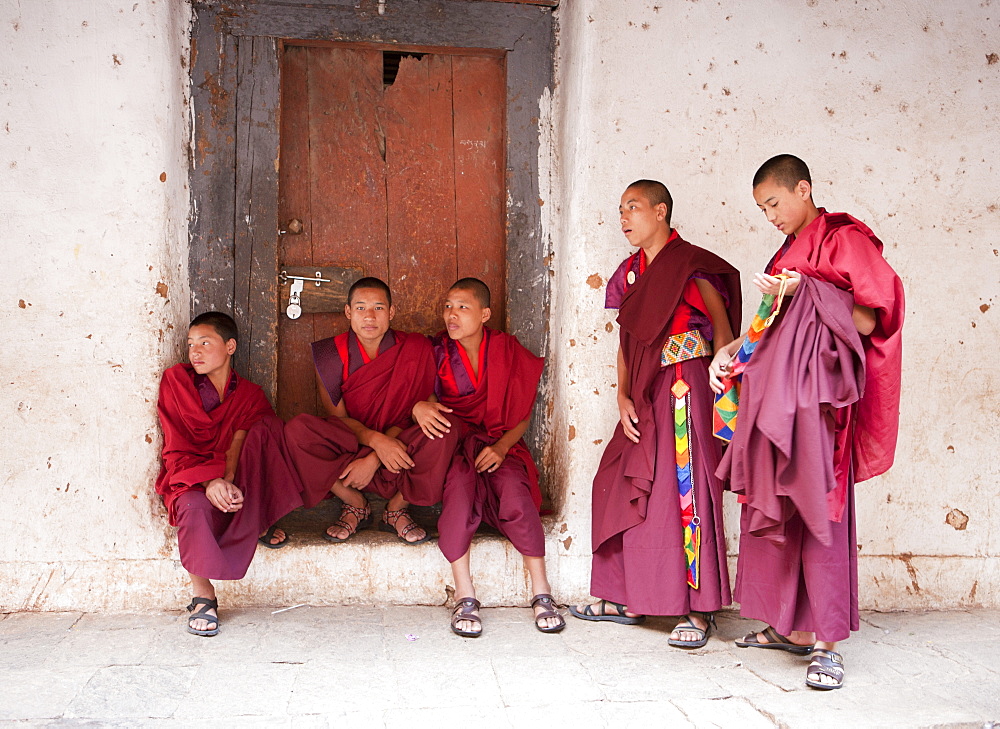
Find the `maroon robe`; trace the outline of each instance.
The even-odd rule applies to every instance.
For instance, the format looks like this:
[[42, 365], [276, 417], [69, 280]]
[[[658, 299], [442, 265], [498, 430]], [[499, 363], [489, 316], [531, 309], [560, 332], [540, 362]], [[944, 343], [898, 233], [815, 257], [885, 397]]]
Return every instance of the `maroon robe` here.
[[[409, 504], [432, 505], [440, 501], [445, 476], [457, 436], [429, 440], [412, 421], [410, 413], [414, 404], [429, 397], [433, 390], [435, 372], [432, 348], [426, 336], [389, 330], [381, 342], [378, 355], [368, 363], [353, 331], [314, 343], [313, 353], [317, 371], [333, 402], [343, 400], [348, 416], [381, 433], [395, 426], [404, 430], [395, 437], [404, 443], [415, 466], [395, 474], [380, 467], [372, 480], [363, 490], [389, 499], [399, 492]], [[305, 505], [310, 508], [329, 495], [330, 488], [350, 463], [371, 453], [370, 448], [360, 446], [353, 432], [336, 416], [324, 418], [303, 414], [292, 419], [286, 427], [290, 453], [303, 480]]]
[[461, 346], [442, 332], [433, 339], [438, 376], [434, 389], [440, 402], [453, 410], [448, 416], [459, 442], [445, 482], [442, 511], [438, 524], [440, 547], [448, 562], [454, 562], [468, 552], [474, 534], [484, 520], [507, 537], [519, 552], [527, 556], [545, 556], [544, 536], [539, 514], [541, 501], [537, 468], [522, 438], [511, 448], [499, 468], [491, 473], [476, 473], [475, 459], [483, 448], [496, 442], [502, 435], [530, 417], [545, 361], [524, 348], [514, 336], [484, 327], [484, 337], [479, 360], [480, 376], [477, 381], [466, 360]]
[[[619, 603], [640, 614], [682, 615], [694, 610], [709, 612], [731, 602], [722, 516], [722, 482], [713, 474], [722, 448], [712, 434], [713, 397], [708, 381], [709, 356], [683, 361], [678, 369], [691, 388], [689, 433], [695, 504], [701, 521], [700, 582], [698, 590], [688, 587], [675, 459], [674, 402], [670, 389], [677, 378], [677, 366], [661, 367], [661, 349], [677, 320], [676, 312], [688, 306], [681, 298], [691, 277], [705, 278], [721, 292], [733, 331], [739, 329], [741, 300], [738, 272], [723, 259], [674, 235], [622, 296], [619, 317], [621, 345], [630, 380], [631, 395], [638, 416], [639, 444], [627, 439], [619, 422], [605, 451], [593, 484], [592, 546], [594, 551], [591, 594]], [[610, 291], [606, 300], [614, 304], [618, 299]]]
[[[166, 370], [161, 381], [158, 411], [164, 437], [161, 469], [155, 489], [163, 498], [171, 524], [177, 526], [181, 563], [189, 573], [210, 579], [236, 580], [244, 577], [255, 551], [258, 535], [301, 504], [301, 486], [285, 450], [281, 423], [258, 386], [232, 373], [225, 398], [221, 401], [210, 382], [207, 388], [196, 383], [197, 375], [189, 364], [180, 364]], [[240, 453], [234, 482], [244, 496], [243, 507], [232, 513], [221, 512], [208, 501], [202, 483], [225, 476], [226, 454], [238, 430], [248, 431]]]
[[[851, 294], [851, 303], [871, 307], [877, 316], [873, 334], [859, 337], [861, 348], [846, 329], [852, 325], [845, 301], [838, 314], [834, 297], [807, 282], [776, 322], [762, 338], [743, 375], [740, 424], [717, 474], [731, 478], [732, 487], [744, 500], [735, 595], [744, 616], [764, 620], [782, 635], [796, 630], [816, 633], [817, 640], [833, 642], [845, 639], [859, 627], [854, 483], [886, 471], [892, 464], [897, 434], [904, 296], [901, 281], [882, 256], [882, 244], [866, 226], [845, 213], [821, 213], [798, 237], [790, 236], [768, 268], [771, 273], [787, 268]], [[789, 380], [803, 385], [811, 377], [817, 389], [813, 399], [828, 402], [811, 410], [812, 424], [808, 424], [804, 391], [790, 404]], [[864, 366], [852, 381], [849, 359], [857, 357]], [[826, 360], [808, 357], [810, 347], [823, 347]], [[777, 366], [785, 370], [784, 381], [768, 379]], [[830, 460], [817, 472], [816, 459], [824, 450]], [[781, 416], [795, 410], [794, 430]], [[743, 414], [750, 415], [750, 427], [744, 428]]]

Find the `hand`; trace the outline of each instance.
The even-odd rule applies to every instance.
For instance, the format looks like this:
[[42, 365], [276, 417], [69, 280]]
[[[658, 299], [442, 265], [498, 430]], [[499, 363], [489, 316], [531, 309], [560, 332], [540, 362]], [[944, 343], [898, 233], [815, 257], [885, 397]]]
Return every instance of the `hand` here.
[[722, 347], [715, 355], [708, 369], [709, 380], [711, 389], [717, 394], [721, 394], [724, 389], [723, 377], [727, 379], [732, 376], [733, 355], [729, 353], [727, 347]]
[[421, 401], [414, 405], [411, 414], [415, 423], [419, 425], [424, 434], [430, 439], [441, 437], [450, 432], [451, 424], [444, 414], [454, 412], [438, 402]]
[[205, 484], [205, 493], [210, 503], [222, 512], [230, 513], [238, 511], [243, 505], [243, 494], [234, 484], [222, 478], [215, 478]]
[[397, 439], [381, 434], [376, 434], [370, 438], [369, 445], [375, 452], [379, 461], [392, 473], [398, 473], [402, 470], [407, 470], [413, 467], [414, 463], [407, 452], [406, 445]]
[[475, 465], [476, 469], [479, 473], [496, 471], [502, 463], [507, 454], [509, 449], [496, 442], [494, 445], [484, 447], [479, 453], [476, 458]]
[[378, 457], [374, 452], [362, 458], [357, 459], [349, 463], [339, 477], [343, 485], [360, 491], [368, 485], [381, 464]]
[[635, 443], [639, 442], [640, 434], [636, 426], [639, 421], [633, 400], [627, 397], [619, 396], [618, 399], [620, 419], [626, 437]]
[[[764, 294], [778, 295], [781, 281], [778, 277], [768, 275], [763, 273], [755, 273], [753, 281], [754, 285]], [[787, 269], [782, 269], [781, 273], [788, 277], [785, 287], [785, 295], [789, 296], [793, 295], [799, 284], [801, 277], [801, 273]]]

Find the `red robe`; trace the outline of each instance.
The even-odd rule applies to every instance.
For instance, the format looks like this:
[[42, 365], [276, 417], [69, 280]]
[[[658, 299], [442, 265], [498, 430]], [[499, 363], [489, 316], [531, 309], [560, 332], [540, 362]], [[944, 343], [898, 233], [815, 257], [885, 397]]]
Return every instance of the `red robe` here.
[[[167, 370], [162, 377], [158, 407], [164, 438], [161, 472], [156, 483], [156, 490], [163, 498], [172, 524], [178, 527], [178, 543], [182, 566], [192, 574], [211, 579], [237, 580], [244, 576], [255, 552], [258, 535], [302, 503], [300, 494], [301, 486], [285, 450], [282, 424], [258, 386], [233, 374], [225, 398], [208, 411], [195, 382], [195, 373], [189, 364], [179, 364]], [[247, 430], [233, 481], [243, 494], [243, 507], [233, 513], [221, 512], [207, 500], [202, 483], [225, 475], [226, 453], [237, 430]]]
[[[619, 422], [606, 448], [593, 483], [592, 562], [591, 595], [628, 605], [631, 611], [655, 615], [682, 615], [694, 610], [712, 612], [731, 601], [726, 559], [722, 507], [723, 483], [713, 476], [722, 449], [712, 434], [712, 396], [706, 371], [711, 357], [696, 358], [662, 368], [661, 351], [667, 336], [697, 328], [708, 338], [711, 326], [694, 278], [704, 278], [716, 288], [726, 303], [731, 328], [739, 330], [741, 301], [739, 273], [723, 259], [680, 238], [675, 232], [661, 251], [626, 290], [619, 306], [620, 340], [641, 436], [637, 445], [626, 437]], [[688, 587], [677, 481], [674, 430], [674, 401], [670, 391], [679, 371], [690, 387], [689, 438], [695, 501], [701, 522], [700, 585], [698, 589]], [[606, 300], [614, 304], [618, 295], [609, 290]]]
[[236, 430], [248, 431], [254, 423], [274, 413], [261, 388], [233, 372], [231, 376], [236, 379], [236, 389], [218, 407], [206, 413], [200, 395], [194, 385], [194, 371], [190, 364], [181, 363], [166, 370], [161, 380], [158, 412], [164, 436], [161, 470], [156, 482], [156, 492], [162, 496], [170, 518], [170, 525], [177, 526], [173, 505], [179, 496], [190, 489], [204, 489], [200, 484], [225, 475], [226, 455]]
[[475, 458], [483, 447], [495, 443], [502, 435], [530, 417], [545, 361], [523, 347], [514, 336], [484, 327], [484, 338], [480, 358], [479, 382], [458, 359], [465, 352], [443, 332], [434, 337], [439, 379], [435, 389], [440, 402], [453, 410], [448, 416], [453, 422], [452, 433], [460, 433], [460, 439], [445, 485], [442, 514], [439, 520], [439, 545], [448, 560], [455, 561], [468, 550], [472, 538], [482, 519], [501, 531], [521, 553], [530, 556], [544, 556], [544, 539], [538, 510], [541, 504], [537, 468], [522, 438], [512, 446], [499, 470], [492, 473], [477, 473], [474, 466]]
[[[415, 403], [428, 398], [433, 391], [435, 369], [432, 348], [427, 338], [420, 334], [392, 331], [392, 339], [384, 341], [376, 357], [350, 371], [351, 361], [360, 363], [361, 347], [352, 331], [314, 344], [314, 357], [318, 372], [335, 403], [342, 398], [348, 415], [371, 429], [383, 433], [393, 426], [404, 428], [397, 438], [404, 443], [415, 466], [396, 475], [380, 467], [365, 490], [390, 499], [398, 490], [410, 504], [433, 505], [440, 500], [443, 481], [454, 444], [454, 438], [429, 440], [412, 421], [410, 413]], [[294, 417], [287, 425], [289, 448], [305, 487], [304, 501], [307, 507], [313, 506], [327, 496], [332, 485], [348, 464], [371, 453], [371, 449], [359, 445], [352, 431], [336, 417], [320, 418], [305, 414]]]
[[775, 272], [787, 268], [824, 281], [853, 294], [855, 304], [872, 308], [876, 315], [876, 327], [870, 335], [862, 337], [865, 353], [866, 380], [863, 397], [858, 405], [852, 449], [855, 482], [864, 481], [887, 471], [892, 466], [898, 430], [902, 349], [901, 333], [905, 309], [902, 281], [883, 257], [883, 244], [865, 224], [845, 213], [829, 213], [821, 207], [820, 214], [797, 238], [791, 237], [787, 251], [773, 262]]

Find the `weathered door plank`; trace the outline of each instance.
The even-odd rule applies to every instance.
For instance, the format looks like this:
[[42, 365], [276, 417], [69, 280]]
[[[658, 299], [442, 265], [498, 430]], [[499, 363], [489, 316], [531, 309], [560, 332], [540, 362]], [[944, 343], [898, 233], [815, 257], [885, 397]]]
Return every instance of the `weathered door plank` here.
[[234, 312], [242, 330], [237, 362], [246, 377], [260, 385], [274, 402], [276, 394], [277, 354], [277, 336], [275, 316], [277, 308], [277, 212], [279, 137], [278, 125], [279, 75], [277, 42], [272, 38], [241, 38], [238, 47], [236, 154], [235, 256], [234, 275], [235, 287]]

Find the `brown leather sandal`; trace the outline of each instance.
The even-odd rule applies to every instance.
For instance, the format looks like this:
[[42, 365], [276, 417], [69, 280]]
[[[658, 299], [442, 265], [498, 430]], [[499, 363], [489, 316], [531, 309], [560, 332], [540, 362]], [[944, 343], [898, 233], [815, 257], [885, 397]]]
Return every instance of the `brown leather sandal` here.
[[[386, 509], [383, 513], [381, 521], [378, 528], [382, 531], [395, 534], [399, 540], [408, 545], [414, 546], [427, 542], [431, 537], [429, 533], [424, 529], [425, 533], [424, 537], [420, 539], [411, 541], [406, 539], [407, 534], [416, 529], [423, 529], [423, 527], [415, 522], [407, 509], [403, 508], [397, 510], [392, 510]], [[404, 525], [400, 531], [397, 526], [398, 520], [404, 517], [408, 518], [411, 523]]]
[[[557, 633], [561, 631], [566, 627], [566, 623], [564, 619], [557, 609], [553, 597], [549, 594], [543, 593], [533, 596], [531, 603], [532, 612], [537, 605], [541, 605], [545, 609], [541, 612], [534, 615], [534, 621], [536, 629], [544, 633]], [[554, 617], [559, 618], [559, 624], [550, 627], [539, 625], [538, 621]]]
[[[340, 527], [348, 531], [347, 537], [341, 538], [332, 536], [329, 532], [329, 526], [323, 535], [326, 540], [335, 543], [343, 543], [352, 537], [357, 531], [369, 527], [372, 523], [371, 511], [370, 506], [366, 501], [365, 507], [355, 507], [344, 502], [341, 512], [340, 517], [332, 526]], [[353, 526], [344, 520], [346, 515], [352, 515], [356, 518]]]
[[[464, 598], [459, 600], [453, 612], [451, 620], [451, 629], [456, 635], [473, 638], [478, 637], [482, 634], [482, 622], [480, 616], [473, 614], [473, 611], [481, 609], [481, 604], [476, 598]], [[479, 626], [479, 631], [474, 631], [460, 630], [457, 626], [458, 622], [463, 621], [472, 621]]]

